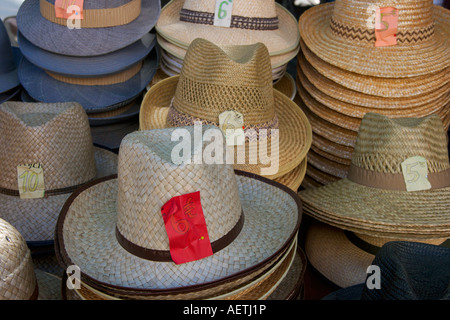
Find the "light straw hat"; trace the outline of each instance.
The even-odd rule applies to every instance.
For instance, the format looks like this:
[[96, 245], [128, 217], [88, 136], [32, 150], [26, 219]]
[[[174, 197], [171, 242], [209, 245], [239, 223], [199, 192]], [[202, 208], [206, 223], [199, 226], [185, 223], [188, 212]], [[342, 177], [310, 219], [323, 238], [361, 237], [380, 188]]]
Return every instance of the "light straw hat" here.
[[[56, 220], [64, 203], [73, 191], [79, 186], [96, 178], [112, 174], [117, 172], [117, 155], [107, 151], [93, 146], [87, 115], [78, 103], [45, 104], [41, 103], [7, 102], [0, 105], [0, 144], [2, 148], [0, 154], [0, 164], [3, 169], [3, 173], [0, 179], [0, 202], [2, 209], [0, 217], [13, 225], [29, 243], [38, 244], [44, 242], [53, 241]], [[39, 190], [45, 190], [36, 198], [25, 198], [22, 190], [31, 191], [37, 188], [36, 176], [39, 181], [43, 181], [43, 186]], [[33, 174], [26, 170], [19, 172], [17, 166], [41, 164], [41, 177], [39, 171]]]
[[[66, 203], [60, 215], [57, 227], [56, 255], [63, 267], [74, 264], [80, 267], [82, 281], [95, 288], [101, 288], [127, 296], [158, 296], [178, 293], [191, 294], [206, 289], [213, 290], [218, 286], [226, 287], [229, 283], [269, 267], [287, 250], [296, 236], [301, 220], [301, 203], [294, 192], [280, 184], [256, 175], [243, 172], [235, 174], [232, 166], [225, 164], [194, 163], [191, 152], [191, 163], [174, 164], [171, 154], [178, 142], [170, 140], [175, 130], [189, 133], [192, 150], [206, 152], [207, 142], [200, 143], [193, 141], [194, 126], [180, 128], [158, 129], [134, 132], [126, 136], [122, 141], [119, 153], [118, 175], [92, 182], [88, 187], [78, 189]], [[204, 241], [210, 241], [213, 254], [197, 260], [179, 264], [174, 263], [170, 243], [161, 212], [162, 206], [174, 197], [199, 191], [201, 206], [207, 228]], [[202, 131], [211, 130], [220, 132], [215, 126], [204, 126]], [[226, 156], [226, 148], [222, 145], [222, 155]]]
[[340, 228], [363, 234], [375, 235], [390, 238], [428, 239], [450, 237], [450, 177], [450, 168], [446, 135], [441, 121], [437, 115], [420, 118], [402, 118], [392, 119], [379, 114], [367, 113], [362, 121], [352, 156], [352, 161], [347, 177], [319, 188], [308, 189], [299, 192], [306, 212], [319, 220]]
[[[279, 155], [278, 171], [274, 173], [262, 173], [267, 177], [274, 179], [291, 172], [303, 161], [310, 146], [312, 138], [311, 126], [305, 115], [295, 103], [285, 95], [273, 88], [267, 48], [261, 43], [245, 46], [234, 46], [232, 50], [226, 51], [206, 40], [200, 38], [193, 41], [186, 55], [180, 75], [165, 79], [152, 86], [145, 96], [140, 111], [140, 130], [188, 125], [193, 125], [196, 120], [206, 124], [219, 125], [219, 115], [225, 111], [234, 110], [243, 114], [244, 132], [248, 132], [252, 129], [259, 134], [263, 128], [268, 134], [268, 138], [264, 139], [257, 137], [258, 141], [267, 141], [268, 150], [272, 148], [270, 132], [278, 132], [279, 143], [278, 147]], [[236, 169], [261, 174], [263, 167], [269, 167], [261, 162], [254, 164], [247, 159], [244, 164], [234, 161]], [[245, 148], [250, 152], [254, 152], [246, 137]]]

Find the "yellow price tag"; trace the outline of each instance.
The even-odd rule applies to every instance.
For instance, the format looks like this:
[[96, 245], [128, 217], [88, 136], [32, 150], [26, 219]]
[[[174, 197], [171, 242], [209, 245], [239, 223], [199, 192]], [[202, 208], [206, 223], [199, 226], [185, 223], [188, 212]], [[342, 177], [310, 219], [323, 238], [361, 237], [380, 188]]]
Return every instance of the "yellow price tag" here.
[[219, 126], [225, 136], [227, 145], [244, 145], [245, 141], [244, 122], [242, 114], [234, 110], [229, 110], [224, 112], [219, 115]]
[[419, 156], [415, 156], [409, 158], [402, 162], [402, 171], [407, 191], [418, 191], [431, 189], [431, 185], [427, 178], [428, 174], [427, 162], [425, 158]]
[[17, 166], [18, 179], [18, 183], [20, 198], [26, 199], [30, 199], [43, 198], [45, 193], [44, 177], [42, 164], [23, 164]]

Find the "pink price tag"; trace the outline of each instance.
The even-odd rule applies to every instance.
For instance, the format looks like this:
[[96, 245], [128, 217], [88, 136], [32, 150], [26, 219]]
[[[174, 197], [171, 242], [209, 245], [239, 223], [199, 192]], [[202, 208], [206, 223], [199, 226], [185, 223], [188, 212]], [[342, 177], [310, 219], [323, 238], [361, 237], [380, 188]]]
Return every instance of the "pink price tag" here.
[[70, 19], [81, 20], [83, 19], [83, 10], [84, 0], [55, 0], [55, 14], [56, 18]]
[[376, 9], [375, 24], [375, 33], [376, 39], [375, 46], [377, 47], [397, 45], [397, 32], [398, 22], [399, 10], [393, 7], [385, 7]]

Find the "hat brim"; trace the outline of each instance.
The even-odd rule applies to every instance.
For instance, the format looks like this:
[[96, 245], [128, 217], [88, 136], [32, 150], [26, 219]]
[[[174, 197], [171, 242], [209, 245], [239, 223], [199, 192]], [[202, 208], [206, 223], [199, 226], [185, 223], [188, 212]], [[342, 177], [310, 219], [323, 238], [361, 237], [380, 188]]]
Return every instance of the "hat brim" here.
[[[29, 245], [52, 242], [54, 239], [54, 235], [56, 223], [59, 213], [65, 202], [69, 197], [70, 193], [55, 195], [39, 199], [21, 199], [20, 197], [0, 194], [0, 201], [2, 209], [0, 214], [1, 218], [11, 223], [22, 235]], [[109, 151], [100, 148], [94, 147], [94, 153], [97, 170], [96, 178], [107, 176], [117, 172], [117, 155]]]
[[294, 191], [297, 191], [305, 175], [307, 167], [307, 159], [305, 158], [300, 164], [299, 166], [294, 169], [290, 172], [278, 178], [274, 179], [274, 181], [275, 181], [282, 184], [286, 186]]
[[128, 24], [114, 27], [102, 28], [85, 28], [70, 30], [65, 26], [53, 23], [47, 20], [41, 15], [40, 10], [39, 0], [28, 0], [22, 4], [17, 14], [17, 23], [19, 32], [33, 44], [45, 50], [64, 55], [75, 56], [93, 56], [106, 54], [124, 48], [140, 39], [154, 27], [161, 11], [160, 5], [160, 1], [148, 0], [142, 0], [141, 13], [138, 18]]
[[[306, 116], [296, 103], [282, 93], [275, 89], [273, 89], [275, 105], [274, 108], [278, 118], [279, 124], [279, 157], [278, 173], [265, 176], [272, 179], [280, 177], [288, 173], [298, 166], [305, 157], [312, 143], [312, 131], [311, 126]], [[147, 130], [167, 127], [166, 120], [170, 103], [175, 94], [179, 76], [175, 76], [164, 79], [152, 86], [145, 96], [141, 106], [140, 115], [140, 130]], [[257, 164], [242, 164], [234, 163], [235, 169], [251, 172], [257, 174], [261, 174], [261, 168], [265, 165]]]
[[433, 16], [435, 20], [434, 36], [431, 40], [415, 45], [400, 45], [376, 48], [373, 44], [362, 45], [355, 41], [347, 41], [334, 36], [330, 27], [330, 21], [334, 8], [334, 3], [328, 3], [311, 7], [300, 16], [298, 25], [301, 37], [309, 49], [321, 59], [340, 68], [360, 74], [382, 77], [393, 78], [411, 77], [433, 73], [441, 71], [450, 65], [448, 58], [450, 48], [449, 41], [450, 22], [448, 10], [439, 6], [433, 6]]
[[138, 117], [122, 122], [108, 125], [98, 126], [91, 126], [90, 128], [94, 145], [106, 148], [116, 153], [118, 153], [121, 142], [124, 137], [128, 134], [135, 131], [139, 130], [139, 122]]
[[[20, 84], [19, 78], [18, 75], [18, 70], [17, 66], [19, 65], [20, 61], [22, 58], [22, 54], [19, 48], [15, 47], [11, 47], [14, 62], [15, 66], [11, 71], [6, 73], [0, 74], [0, 95], [5, 93], [19, 86]], [[0, 96], [0, 100], [1, 102], [1, 98]]]
[[97, 77], [110, 75], [122, 70], [124, 70], [144, 59], [154, 47], [156, 43], [156, 38], [155, 34], [149, 33], [145, 34], [141, 39], [122, 49], [106, 54], [99, 56], [90, 56], [84, 57], [63, 55], [42, 49], [36, 46], [26, 38], [19, 32], [18, 37], [19, 45], [24, 57], [30, 62], [39, 68], [62, 75], [84, 77], [93, 76]]
[[196, 38], [203, 38], [213, 43], [224, 45], [242, 45], [251, 44], [259, 42], [264, 43], [268, 49], [270, 57], [290, 52], [296, 49], [299, 45], [299, 35], [296, 18], [285, 8], [281, 5], [275, 2], [277, 16], [279, 21], [279, 28], [275, 30], [262, 31], [236, 28], [223, 28], [180, 21], [179, 14], [185, 2], [181, 0], [173, 0], [164, 6], [155, 27], [158, 33], [164, 38], [175, 45], [187, 50], [191, 42]]
[[22, 91], [22, 87], [20, 85], [6, 92], [0, 93], [0, 103], [2, 103], [10, 100], [14, 98]]
[[[108, 112], [93, 114], [88, 114], [88, 118], [90, 126], [105, 126], [130, 121], [136, 118], [137, 120], [139, 113], [142, 100], [142, 95], [133, 101], [130, 107], [125, 106], [126, 110], [120, 113], [112, 115]], [[118, 109], [110, 113], [116, 113], [114, 112], [121, 109]]]
[[98, 284], [111, 288], [148, 295], [199, 290], [228, 282], [254, 272], [285, 251], [296, 235], [302, 218], [301, 202], [290, 189], [271, 180], [244, 172], [236, 171], [236, 178], [245, 219], [242, 231], [230, 245], [206, 258], [178, 265], [172, 262], [157, 262], [140, 258], [123, 249], [116, 239], [117, 201], [117, 176], [96, 181], [86, 188], [80, 189], [68, 199], [58, 219], [57, 228], [56, 255], [65, 266], [75, 264], [80, 266], [82, 281], [94, 286]]
[[62, 102], [77, 102], [81, 104], [87, 113], [92, 113], [111, 110], [118, 108], [123, 101], [132, 99], [138, 96], [146, 87], [150, 82], [155, 73], [158, 66], [158, 58], [156, 50], [152, 50], [146, 58], [140, 71], [134, 76], [125, 82], [111, 85], [94, 85], [96, 86], [70, 84], [54, 79], [43, 70], [33, 64], [24, 58], [19, 66], [19, 78], [23, 86], [31, 97], [37, 101], [49, 103]]

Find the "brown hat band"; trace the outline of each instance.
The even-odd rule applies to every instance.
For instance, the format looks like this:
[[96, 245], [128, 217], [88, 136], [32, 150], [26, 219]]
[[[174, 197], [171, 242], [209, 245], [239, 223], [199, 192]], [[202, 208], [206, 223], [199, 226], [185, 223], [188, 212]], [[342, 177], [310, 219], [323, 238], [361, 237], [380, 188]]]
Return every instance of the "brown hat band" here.
[[[124, 237], [116, 226], [116, 237], [120, 245], [127, 251], [134, 255], [147, 260], [163, 262], [172, 262], [170, 251], [166, 250], [157, 250], [145, 248], [137, 245], [133, 243]], [[215, 253], [223, 249], [229, 245], [240, 233], [243, 227], [244, 223], [244, 214], [245, 213], [241, 212], [241, 216], [235, 226], [226, 234], [219, 239], [211, 243], [211, 247], [214, 254]]]
[[[91, 181], [88, 181], [77, 185], [68, 187], [49, 190], [45, 190], [44, 197], [45, 198], [49, 197], [50, 196], [60, 195], [73, 193], [75, 190], [87, 183]], [[20, 192], [18, 190], [14, 190], [1, 187], [0, 188], [0, 194], [2, 194], [10, 196], [15, 196], [19, 197], [20, 196]]]
[[[93, 9], [83, 10], [83, 19], [80, 20], [80, 28], [102, 28], [111, 27], [128, 24], [136, 19], [141, 14], [141, 0], [131, 0], [131, 1], [121, 6], [115, 8], [101, 9]], [[60, 25], [67, 26], [68, 20], [63, 18], [57, 18], [55, 12], [55, 6], [46, 0], [40, 0], [40, 11], [42, 16], [47, 20]]]
[[[396, 173], [398, 174], [377, 172], [358, 167], [352, 164], [349, 169], [347, 179], [358, 184], [370, 187], [388, 190], [407, 191], [404, 178], [402, 173]], [[436, 189], [445, 188], [450, 186], [450, 168], [439, 172], [433, 173], [429, 172], [427, 178], [431, 185], [431, 189]]]
[[[254, 30], [277, 30], [279, 21], [278, 22], [278, 17], [266, 18], [250, 17], [246, 17], [242, 16], [232, 15], [230, 28], [236, 28]], [[198, 24], [209, 25], [214, 25], [214, 13], [195, 11], [194, 10], [182, 9], [180, 12], [180, 21]]]

